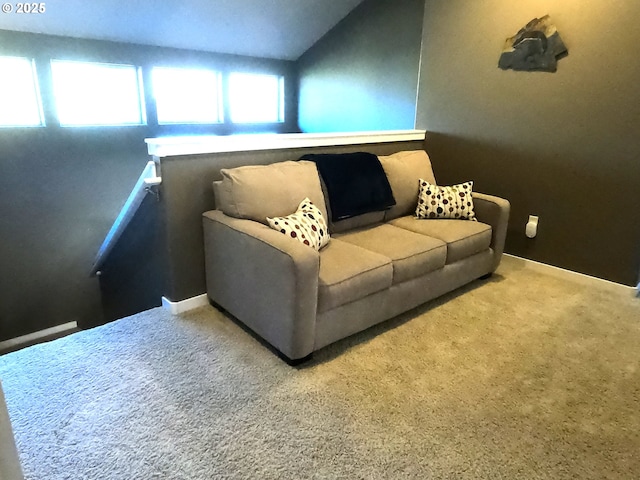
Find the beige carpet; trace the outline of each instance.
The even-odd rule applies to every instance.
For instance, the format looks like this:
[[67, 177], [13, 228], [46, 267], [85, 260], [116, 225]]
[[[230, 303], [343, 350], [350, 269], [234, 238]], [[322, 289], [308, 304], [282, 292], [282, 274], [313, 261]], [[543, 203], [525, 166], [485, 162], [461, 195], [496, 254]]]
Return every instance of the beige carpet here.
[[209, 306], [176, 318], [158, 309], [46, 344], [0, 357], [0, 371], [27, 479], [89, 478], [252, 479], [358, 478], [367, 479], [640, 479], [640, 301], [629, 292], [586, 284], [524, 268], [522, 263], [507, 257], [496, 275], [316, 353], [312, 362], [296, 369], [287, 366], [224, 315]]

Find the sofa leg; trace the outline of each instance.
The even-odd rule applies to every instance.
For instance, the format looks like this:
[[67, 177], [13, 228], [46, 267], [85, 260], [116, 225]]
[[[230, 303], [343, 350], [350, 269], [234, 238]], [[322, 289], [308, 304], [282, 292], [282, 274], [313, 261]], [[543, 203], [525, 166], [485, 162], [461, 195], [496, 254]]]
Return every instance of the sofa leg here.
[[490, 272], [480, 277], [478, 277], [482, 280], [486, 280], [490, 278], [493, 274], [493, 272]]
[[308, 361], [313, 357], [312, 353], [304, 357], [296, 359], [291, 359], [278, 350], [276, 350], [276, 352], [277, 356], [287, 363], [288, 365], [292, 367], [296, 367]]

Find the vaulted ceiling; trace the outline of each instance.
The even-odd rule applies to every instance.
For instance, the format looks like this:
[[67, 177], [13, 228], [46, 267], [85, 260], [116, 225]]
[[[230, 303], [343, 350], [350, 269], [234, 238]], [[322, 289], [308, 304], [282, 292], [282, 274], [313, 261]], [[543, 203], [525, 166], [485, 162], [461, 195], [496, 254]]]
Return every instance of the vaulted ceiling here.
[[[295, 60], [364, 0], [45, 0], [45, 13], [0, 13], [0, 29], [107, 40], [290, 60]], [[18, 3], [13, 2], [14, 10]]]

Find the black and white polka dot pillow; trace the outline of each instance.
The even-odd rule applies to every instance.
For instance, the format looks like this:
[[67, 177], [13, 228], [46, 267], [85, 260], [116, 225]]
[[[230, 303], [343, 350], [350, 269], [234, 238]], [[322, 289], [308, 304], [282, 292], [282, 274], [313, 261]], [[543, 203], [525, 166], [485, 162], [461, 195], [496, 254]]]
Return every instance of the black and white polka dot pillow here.
[[472, 195], [473, 182], [469, 181], [461, 184], [449, 186], [440, 186], [434, 185], [420, 178], [419, 183], [419, 191], [418, 202], [416, 210], [416, 216], [420, 219], [457, 219], [477, 221], [474, 210]]
[[283, 217], [268, 217], [267, 222], [272, 228], [313, 248], [318, 251], [329, 242], [330, 238], [327, 226], [326, 221], [320, 210], [306, 197], [300, 204], [296, 212], [290, 215]]

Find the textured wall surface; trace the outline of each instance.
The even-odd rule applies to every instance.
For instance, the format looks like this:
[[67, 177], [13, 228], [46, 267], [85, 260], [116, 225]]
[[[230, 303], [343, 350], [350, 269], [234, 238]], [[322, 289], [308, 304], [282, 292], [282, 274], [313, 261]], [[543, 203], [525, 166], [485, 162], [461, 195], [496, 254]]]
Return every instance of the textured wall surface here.
[[[640, 32], [635, 23], [640, 16], [640, 3], [633, 0], [616, 0], [612, 2], [531, 0], [518, 1], [490, 0], [479, 2], [430, 0], [426, 1], [417, 127], [428, 129], [427, 144], [439, 182], [475, 179], [476, 189], [506, 197], [513, 205], [506, 250], [510, 253], [629, 285], [636, 285], [640, 268], [640, 111], [640, 91], [637, 87], [640, 70], [637, 54]], [[496, 66], [504, 41], [532, 18], [550, 14], [570, 53], [559, 62], [557, 73], [502, 71]], [[538, 238], [526, 239], [523, 229], [529, 214], [540, 215]]]
[[415, 122], [416, 94], [419, 65], [422, 18], [424, 0], [368, 0], [357, 8], [299, 59], [299, 119], [300, 129], [305, 132], [413, 129]]
[[48, 62], [50, 58], [57, 58], [134, 64], [143, 67], [143, 80], [148, 86], [150, 67], [157, 65], [207, 66], [212, 68], [268, 71], [289, 75], [285, 89], [289, 103], [287, 114], [288, 122], [280, 126], [281, 131], [297, 130], [294, 63], [288, 62], [116, 43], [0, 31], [0, 54], [36, 58], [47, 128], [0, 128], [0, 341], [75, 320], [83, 327], [102, 322], [102, 309], [98, 279], [88, 277], [98, 249], [148, 160], [145, 138], [179, 133], [232, 133], [232, 125], [208, 127], [186, 126], [179, 128], [154, 124], [152, 97], [147, 98], [148, 126], [63, 128], [58, 126], [50, 87]]

